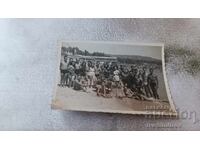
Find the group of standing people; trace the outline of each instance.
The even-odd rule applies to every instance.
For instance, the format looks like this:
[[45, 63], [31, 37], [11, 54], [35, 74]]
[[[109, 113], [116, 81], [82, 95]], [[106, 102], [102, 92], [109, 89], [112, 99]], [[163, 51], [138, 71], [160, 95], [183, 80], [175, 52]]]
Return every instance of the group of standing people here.
[[154, 73], [154, 69], [150, 67], [148, 72], [147, 67], [144, 66], [140, 69], [136, 66], [129, 64], [119, 64], [116, 62], [106, 61], [102, 62], [93, 60], [92, 61], [76, 58], [71, 58], [65, 55], [63, 60], [60, 65], [61, 80], [59, 85], [62, 87], [68, 87], [78, 91], [83, 91], [87, 92], [92, 90], [91, 89], [96, 91], [97, 96], [125, 98], [125, 97], [138, 99], [143, 100], [149, 98], [159, 99], [158, 88], [159, 83], [158, 82], [158, 77]]

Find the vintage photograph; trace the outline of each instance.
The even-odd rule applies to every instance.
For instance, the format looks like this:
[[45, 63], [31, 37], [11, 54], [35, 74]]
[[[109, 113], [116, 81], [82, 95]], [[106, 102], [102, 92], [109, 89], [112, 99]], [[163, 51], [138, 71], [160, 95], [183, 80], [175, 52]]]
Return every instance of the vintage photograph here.
[[135, 114], [176, 115], [175, 107], [172, 100], [166, 78], [164, 58], [164, 44], [139, 44], [111, 42], [63, 42], [59, 45], [58, 56], [57, 78], [55, 90], [55, 96], [52, 103], [52, 108], [56, 109], [80, 111], [99, 112]]

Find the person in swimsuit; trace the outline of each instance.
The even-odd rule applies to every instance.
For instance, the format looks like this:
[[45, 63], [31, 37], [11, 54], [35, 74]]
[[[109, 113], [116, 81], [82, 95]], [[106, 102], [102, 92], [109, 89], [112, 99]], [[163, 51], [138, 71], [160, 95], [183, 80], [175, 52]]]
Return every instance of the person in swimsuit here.
[[62, 87], [66, 86], [67, 82], [66, 78], [67, 80], [66, 75], [67, 77], [68, 68], [69, 60], [67, 54], [66, 56], [65, 54], [64, 59], [65, 60], [61, 61], [60, 68], [61, 79], [60, 80], [60, 86]]
[[95, 79], [95, 69], [93, 64], [91, 64], [89, 68], [88, 74], [87, 72], [88, 77], [89, 81], [88, 79], [89, 83], [87, 84], [89, 84], [89, 88], [93, 87]]
[[148, 75], [146, 69], [146, 67], [143, 67], [142, 79], [143, 81], [143, 88], [145, 92], [145, 95], [148, 97], [152, 97], [152, 92], [151, 94], [150, 88], [148, 84], [148, 80], [147, 82], [148, 78]]
[[68, 87], [72, 87], [73, 85], [73, 81], [75, 76], [74, 69], [75, 71], [74, 66], [74, 62], [73, 61], [69, 63], [68, 70], [67, 83], [68, 81]]
[[144, 95], [142, 88], [143, 84], [142, 78], [142, 74], [141, 70], [140, 70], [136, 77], [136, 87], [135, 85], [136, 93], [137, 93], [140, 100], [142, 100], [142, 95]]
[[158, 79], [156, 75], [155, 76], [153, 68], [150, 68], [150, 74], [148, 76], [148, 83], [152, 92], [153, 96], [155, 99], [159, 99], [159, 96], [157, 91], [158, 89]]

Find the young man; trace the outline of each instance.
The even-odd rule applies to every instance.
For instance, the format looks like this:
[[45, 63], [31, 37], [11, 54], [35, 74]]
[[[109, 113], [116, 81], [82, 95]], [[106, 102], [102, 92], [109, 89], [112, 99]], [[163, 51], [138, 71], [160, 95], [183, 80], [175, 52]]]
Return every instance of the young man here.
[[152, 92], [151, 94], [150, 88], [148, 84], [148, 83], [147, 79], [148, 81], [148, 75], [146, 69], [148, 68], [144, 67], [143, 68], [142, 78], [143, 82], [143, 86], [145, 93], [145, 94], [148, 98], [151, 97], [152, 97]]
[[136, 68], [131, 71], [131, 76], [130, 81], [131, 85], [130, 89], [133, 91], [137, 91], [136, 87], [137, 83], [137, 79], [138, 69]]
[[75, 72], [74, 65], [73, 61], [69, 63], [68, 70], [68, 74], [67, 79], [68, 83], [68, 87], [72, 87], [73, 85], [73, 81], [75, 77], [75, 73], [74, 70]]
[[158, 79], [156, 75], [154, 75], [154, 71], [153, 68], [150, 68], [150, 74], [148, 76], [148, 83], [151, 89], [153, 96], [155, 99], [159, 99], [159, 96], [157, 91], [158, 89]]
[[140, 100], [142, 100], [142, 95], [144, 95], [142, 88], [143, 86], [142, 74], [141, 70], [140, 70], [136, 77], [136, 84], [135, 88], [136, 86], [136, 91]]
[[93, 87], [94, 83], [94, 82], [96, 79], [95, 72], [95, 68], [93, 64], [92, 63], [89, 67], [89, 69], [87, 73], [88, 78], [89, 80], [88, 79], [89, 83], [87, 84], [89, 84], [89, 88]]
[[66, 56], [65, 54], [64, 59], [65, 60], [61, 61], [60, 68], [61, 78], [60, 82], [60, 86], [64, 87], [65, 85], [66, 87], [67, 81], [67, 77], [66, 77], [68, 72], [68, 68], [69, 60], [67, 54]]
[[75, 64], [75, 72], [76, 76], [80, 75], [80, 62], [77, 58]]

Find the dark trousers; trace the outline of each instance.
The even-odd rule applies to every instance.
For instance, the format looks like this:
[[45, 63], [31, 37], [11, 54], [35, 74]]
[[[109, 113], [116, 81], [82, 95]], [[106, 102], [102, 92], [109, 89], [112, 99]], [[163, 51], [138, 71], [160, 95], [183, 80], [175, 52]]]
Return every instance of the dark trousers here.
[[152, 97], [153, 96], [148, 85], [144, 85], [144, 87], [145, 93], [147, 97]]
[[156, 85], [152, 84], [150, 84], [151, 89], [153, 94], [153, 96], [155, 99], [159, 99], [159, 94], [158, 96]]

